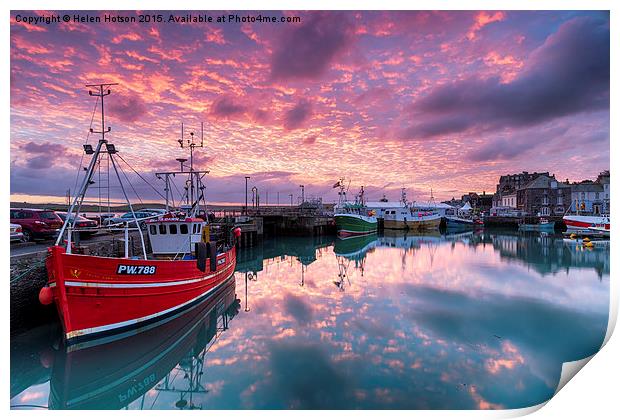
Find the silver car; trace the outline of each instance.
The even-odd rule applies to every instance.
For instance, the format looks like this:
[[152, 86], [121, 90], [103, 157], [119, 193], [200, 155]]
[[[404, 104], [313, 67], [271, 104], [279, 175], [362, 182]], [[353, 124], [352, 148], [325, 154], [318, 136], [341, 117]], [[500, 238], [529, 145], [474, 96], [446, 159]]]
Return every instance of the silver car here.
[[13, 242], [15, 241], [22, 242], [24, 241], [24, 236], [22, 230], [22, 226], [18, 224], [16, 224], [10, 223], [10, 241]]

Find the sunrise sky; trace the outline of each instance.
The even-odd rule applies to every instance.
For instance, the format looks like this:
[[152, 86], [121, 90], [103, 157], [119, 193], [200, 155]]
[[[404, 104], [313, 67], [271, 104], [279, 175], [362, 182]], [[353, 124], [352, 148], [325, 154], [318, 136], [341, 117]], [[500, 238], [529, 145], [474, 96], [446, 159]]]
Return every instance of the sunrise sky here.
[[[436, 199], [449, 199], [471, 191], [494, 191], [499, 175], [524, 171], [549, 171], [562, 180], [594, 179], [601, 170], [609, 169], [609, 95], [610, 55], [609, 14], [605, 12], [474, 12], [262, 12], [270, 16], [300, 16], [301, 23], [152, 24], [62, 23], [33, 25], [17, 21], [16, 16], [51, 15], [55, 12], [11, 12], [11, 199], [62, 202], [66, 190], [73, 187], [95, 102], [83, 84], [103, 82], [120, 83], [106, 99], [112, 141], [127, 161], [160, 188], [153, 172], [178, 168], [174, 159], [185, 155], [177, 143], [183, 121], [187, 132], [199, 133], [201, 120], [205, 122], [205, 148], [197, 151], [199, 166], [212, 172], [207, 183], [209, 202], [244, 202], [244, 175], [251, 176], [249, 187], [258, 186], [263, 204], [268, 190], [270, 204], [289, 201], [288, 194], [300, 195], [299, 185], [304, 183], [307, 196], [316, 195], [331, 203], [338, 198], [332, 186], [340, 176], [351, 180], [351, 191], [364, 184], [369, 199], [398, 198], [401, 186], [408, 188], [410, 199], [427, 200], [432, 189]], [[155, 192], [132, 178], [142, 199], [157, 199]], [[155, 12], [183, 16], [190, 12]], [[260, 12], [238, 12], [239, 16], [256, 15]], [[135, 17], [134, 11], [113, 14]], [[205, 12], [215, 18], [223, 12]]]

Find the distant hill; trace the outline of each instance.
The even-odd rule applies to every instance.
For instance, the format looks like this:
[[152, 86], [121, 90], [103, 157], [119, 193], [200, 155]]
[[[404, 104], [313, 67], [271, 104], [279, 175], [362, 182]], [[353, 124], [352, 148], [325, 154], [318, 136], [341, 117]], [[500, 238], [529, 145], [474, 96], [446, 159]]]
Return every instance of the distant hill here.
[[[10, 204], [11, 208], [22, 208], [45, 209], [51, 209], [57, 211], [67, 211], [69, 206], [65, 204], [49, 203], [38, 204], [25, 202], [11, 202]], [[139, 210], [145, 208], [165, 208], [165, 205], [158, 203], [142, 203], [133, 205], [134, 210]], [[81, 212], [98, 212], [101, 208], [97, 205], [83, 205], [81, 208]], [[114, 213], [126, 212], [130, 211], [127, 205], [122, 205], [120, 206], [111, 206], [110, 211]], [[107, 206], [102, 206], [101, 211], [105, 212], [109, 211]]]

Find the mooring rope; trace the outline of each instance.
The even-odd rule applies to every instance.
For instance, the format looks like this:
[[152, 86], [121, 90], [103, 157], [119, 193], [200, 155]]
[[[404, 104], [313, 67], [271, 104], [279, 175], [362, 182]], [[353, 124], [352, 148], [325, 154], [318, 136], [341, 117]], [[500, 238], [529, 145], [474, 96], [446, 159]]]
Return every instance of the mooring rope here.
[[45, 261], [39, 261], [38, 263], [34, 263], [30, 269], [19, 275], [15, 278], [10, 279], [10, 284], [13, 284], [22, 278], [27, 274], [40, 267], [45, 264]]

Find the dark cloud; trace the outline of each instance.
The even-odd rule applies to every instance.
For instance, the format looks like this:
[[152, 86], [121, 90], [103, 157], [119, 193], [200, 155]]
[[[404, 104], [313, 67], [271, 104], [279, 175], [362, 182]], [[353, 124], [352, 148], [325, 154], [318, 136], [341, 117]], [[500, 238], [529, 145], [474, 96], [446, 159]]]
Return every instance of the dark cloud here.
[[609, 108], [610, 46], [609, 21], [586, 17], [574, 19], [564, 24], [537, 49], [531, 54], [524, 69], [516, 79], [508, 83], [502, 83], [499, 77], [484, 79], [473, 77], [438, 87], [411, 106], [412, 116], [423, 119], [421, 123], [412, 125], [401, 133], [401, 138], [423, 138], [463, 131], [471, 128], [482, 129], [529, 126], [560, 117], [587, 111], [594, 111]]
[[255, 109], [253, 113], [253, 119], [255, 122], [262, 123], [266, 123], [270, 121], [270, 114], [267, 110], [261, 109]]
[[137, 96], [125, 96], [117, 95], [110, 99], [110, 104], [107, 108], [110, 114], [115, 117], [124, 122], [135, 122], [148, 112], [143, 101]]
[[66, 146], [54, 143], [49, 142], [37, 143], [31, 141], [22, 145], [20, 148], [23, 151], [30, 154], [37, 154], [56, 155], [65, 153], [68, 150]]
[[248, 107], [238, 102], [234, 98], [225, 95], [217, 98], [212, 104], [210, 110], [210, 114], [222, 118], [228, 118], [237, 117], [244, 114], [248, 109]]
[[269, 379], [273, 390], [279, 397], [284, 408], [313, 409], [335, 409], [350, 408], [347, 402], [352, 400], [355, 384], [352, 377], [342, 364], [334, 362], [324, 347], [315, 345], [292, 342], [286, 342], [282, 343], [273, 341], [270, 347], [269, 358], [271, 367]]
[[69, 160], [79, 156], [69, 150], [66, 146], [55, 143], [47, 142], [39, 143], [29, 142], [20, 146], [20, 150], [24, 153], [26, 168], [35, 170], [51, 168], [61, 160]]
[[509, 160], [522, 154], [531, 149], [535, 144], [530, 144], [524, 145], [508, 139], [502, 139], [484, 145], [483, 147], [472, 152], [468, 155], [470, 159], [477, 162], [497, 160]]
[[442, 134], [442, 135], [457, 133], [469, 128], [471, 124], [471, 120], [464, 116], [455, 115], [447, 118], [425, 122], [415, 125], [409, 127], [400, 133], [399, 138], [403, 139], [422, 138], [427, 138]]
[[312, 113], [312, 107], [311, 103], [305, 100], [301, 100], [291, 109], [286, 112], [284, 118], [284, 126], [287, 130], [291, 130], [296, 129], [302, 127], [307, 120], [311, 117]]
[[316, 135], [312, 135], [307, 137], [302, 140], [302, 143], [306, 145], [311, 145], [315, 143], [316, 143], [317, 137]]
[[382, 101], [390, 98], [392, 93], [391, 89], [384, 87], [379, 87], [373, 88], [367, 90], [355, 97], [354, 102], [356, 104], [370, 104]]
[[[489, 161], [508, 160], [518, 157], [540, 145], [548, 145], [558, 139], [563, 139], [569, 129], [569, 125], [561, 125], [556, 127], [546, 128], [540, 128], [527, 130], [518, 135], [514, 135], [509, 138], [503, 137], [486, 141], [482, 146], [473, 150], [467, 154], [468, 159], [477, 162]], [[566, 141], [561, 141], [562, 147], [567, 147]]]
[[280, 44], [275, 47], [271, 62], [271, 77], [276, 80], [297, 79], [315, 79], [323, 75], [333, 60], [352, 43], [352, 26], [344, 14], [333, 12], [313, 12], [302, 25], [283, 34]]
[[288, 314], [292, 315], [300, 325], [305, 325], [309, 324], [312, 320], [314, 312], [312, 307], [301, 298], [297, 296], [291, 294], [287, 294], [283, 299], [284, 306], [285, 310]]
[[40, 169], [46, 169], [51, 168], [54, 164], [56, 159], [51, 159], [46, 156], [37, 156], [27, 160], [27, 164], [26, 164], [28, 168], [37, 170]]

